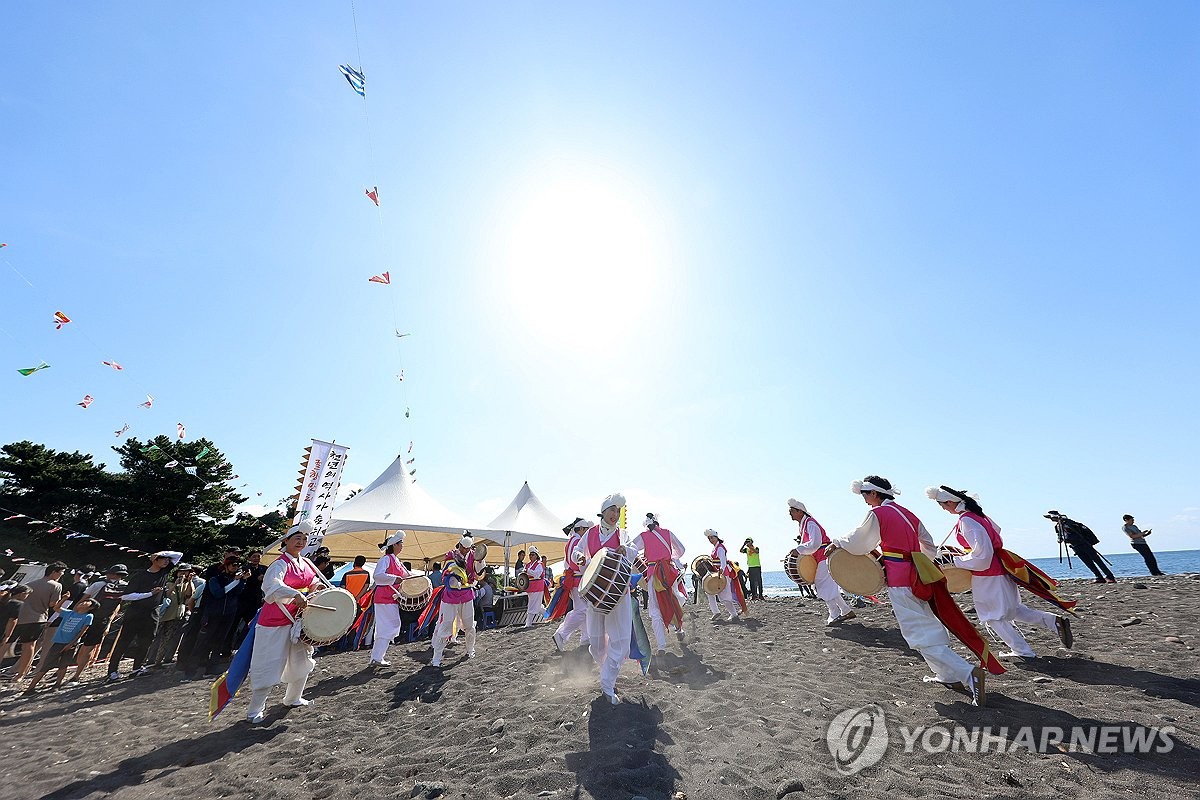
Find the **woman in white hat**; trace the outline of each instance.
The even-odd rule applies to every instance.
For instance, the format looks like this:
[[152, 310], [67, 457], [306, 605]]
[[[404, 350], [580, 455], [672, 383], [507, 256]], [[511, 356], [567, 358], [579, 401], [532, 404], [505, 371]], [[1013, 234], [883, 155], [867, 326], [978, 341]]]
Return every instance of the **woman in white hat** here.
[[438, 619], [433, 636], [433, 657], [431, 664], [437, 667], [442, 666], [443, 652], [452, 637], [456, 622], [459, 629], [466, 632], [467, 657], [475, 658], [476, 631], [474, 617], [474, 585], [479, 576], [476, 570], [473, 537], [466, 531], [454, 549], [446, 554], [443, 576], [443, 587]]
[[397, 555], [402, 550], [407, 531], [398, 530], [386, 539], [382, 546], [385, 555], [376, 563], [372, 577], [375, 587], [372, 598], [375, 612], [374, 642], [371, 653], [370, 665], [391, 666], [386, 659], [387, 648], [402, 629], [397, 600], [397, 583], [408, 577], [409, 573]]
[[817, 566], [814, 585], [816, 592], [826, 605], [828, 610], [827, 626], [838, 625], [856, 616], [844, 598], [840, 588], [833, 580], [830, 574], [826, 556], [826, 549], [830, 540], [820, 523], [808, 513], [805, 504], [791, 497], [788, 501], [789, 515], [792, 520], [798, 523], [800, 530], [796, 552], [800, 555], [812, 555], [817, 562]]
[[714, 621], [721, 617], [718, 599], [724, 606], [730, 622], [740, 622], [740, 616], [747, 611], [746, 603], [735, 572], [728, 560], [727, 549], [717, 531], [713, 529], [706, 529], [704, 534], [714, 548], [710, 556], [712, 561], [718, 564], [720, 573], [726, 578], [725, 586], [717, 596], [707, 595], [708, 603]]
[[313, 647], [292, 638], [292, 628], [295, 620], [307, 606], [306, 593], [327, 585], [315, 567], [300, 554], [307, 544], [313, 529], [311, 522], [305, 520], [289, 529], [280, 542], [282, 551], [279, 558], [267, 568], [262, 585], [264, 601], [256, 626], [249, 677], [251, 693], [247, 719], [255, 725], [264, 719], [266, 701], [271, 688], [281, 682], [286, 684], [284, 703], [291, 706], [306, 706], [313, 702], [301, 697], [309, 676], [315, 667], [312, 657]]
[[[634, 612], [627, 587], [608, 614], [599, 613], [589, 601], [586, 609], [590, 653], [600, 668], [600, 686], [614, 705], [620, 702], [615, 685], [621, 666], [629, 656]], [[585, 568], [601, 549], [611, 549], [626, 554], [618, 525], [621, 509], [626, 503], [623, 495], [615, 493], [606, 497], [601, 504], [600, 523], [590, 528], [581, 538], [572, 555]]]
[[[581, 632], [582, 644], [589, 644], [585, 604], [578, 591], [578, 586], [580, 569], [578, 564], [572, 556], [581, 540], [591, 526], [584, 518], [578, 517], [564, 531], [568, 536], [565, 552], [566, 563], [564, 566], [561, 591], [569, 595], [571, 609], [563, 615], [561, 624], [553, 636], [556, 647], [561, 651], [565, 650], [569, 638], [576, 631]], [[552, 604], [552, 611], [556, 607]]]
[[539, 559], [540, 554], [536, 546], [531, 545], [528, 549], [528, 556], [529, 560], [524, 570], [529, 582], [526, 589], [527, 599], [527, 618], [524, 627], [529, 628], [542, 617], [546, 584], [545, 577], [545, 568]]
[[972, 572], [971, 591], [978, 618], [1012, 649], [1000, 656], [1034, 658], [1036, 653], [1013, 623], [1021, 622], [1037, 626], [1057, 635], [1065, 647], [1070, 648], [1074, 644], [1069, 618], [1029, 608], [1022, 603], [1017, 587], [999, 559], [1003, 544], [998, 525], [984, 514], [976, 496], [944, 486], [926, 488], [926, 495], [948, 513], [957, 515], [958, 519], [952, 533], [965, 554], [953, 556], [954, 565]]
[[680, 571], [677, 566], [685, 552], [684, 545], [672, 531], [662, 527], [656, 515], [648, 513], [645, 520], [646, 530], [631, 540], [630, 549], [647, 563], [647, 570], [643, 578], [647, 592], [647, 605], [659, 654], [665, 654], [667, 627], [673, 624], [681, 637], [683, 632], [683, 607], [677, 593]]

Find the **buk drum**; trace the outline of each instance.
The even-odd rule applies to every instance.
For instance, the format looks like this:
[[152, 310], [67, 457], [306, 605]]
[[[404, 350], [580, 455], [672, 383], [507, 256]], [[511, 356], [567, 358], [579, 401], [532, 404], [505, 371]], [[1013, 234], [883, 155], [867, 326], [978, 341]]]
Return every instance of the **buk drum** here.
[[590, 561], [581, 578], [578, 591], [597, 612], [604, 614], [609, 613], [628, 592], [632, 569], [631, 564], [615, 550], [607, 548], [601, 548]]
[[971, 590], [972, 586], [972, 571], [952, 565], [943, 565], [940, 567], [946, 578], [948, 591], [953, 594], [963, 593]]
[[728, 578], [717, 571], [712, 571], [703, 579], [703, 585], [706, 595], [717, 596], [721, 594], [727, 586]]
[[831, 576], [841, 588], [853, 595], [870, 596], [879, 592], [885, 586], [885, 576], [883, 568], [877, 560], [869, 555], [855, 555], [841, 548], [833, 550], [827, 560]]
[[631, 569], [633, 573], [644, 575], [646, 574], [649, 568], [647, 563], [642, 556], [637, 556], [633, 561]]
[[815, 583], [817, 564], [816, 558], [810, 554], [800, 556], [794, 548], [784, 560], [784, 571], [792, 581], [801, 586]]
[[356, 598], [346, 590], [338, 588], [330, 588], [308, 595], [308, 604], [301, 617], [301, 629], [300, 640], [312, 646], [322, 646], [334, 643], [345, 635], [355, 620], [358, 608]]
[[481, 571], [486, 559], [488, 549], [486, 544], [482, 542], [474, 544], [472, 549], [475, 557], [475, 565], [476, 569]]
[[702, 555], [695, 558], [691, 564], [691, 571], [701, 578], [711, 572], [715, 571], [717, 567], [712, 561], [709, 556]]
[[410, 612], [420, 611], [427, 605], [432, 595], [432, 584], [429, 578], [425, 576], [414, 576], [402, 580], [397, 587], [395, 599], [399, 610]]

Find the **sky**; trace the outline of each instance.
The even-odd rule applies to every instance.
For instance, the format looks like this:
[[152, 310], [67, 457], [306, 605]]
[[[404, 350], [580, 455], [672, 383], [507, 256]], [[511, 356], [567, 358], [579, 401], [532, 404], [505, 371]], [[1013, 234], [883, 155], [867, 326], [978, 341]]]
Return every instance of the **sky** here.
[[[1031, 558], [1055, 555], [1051, 507], [1091, 525], [1108, 553], [1128, 552], [1119, 517], [1133, 513], [1157, 550], [1193, 549], [1200, 530], [1195, 302], [1200, 231], [1200, 117], [1193, 93], [1200, 67], [1200, 7], [1190, 3], [891, 3], [422, 4], [358, 2], [12, 7], [3, 11], [0, 260], [0, 443], [28, 439], [115, 465], [115, 432], [212, 438], [247, 482], [251, 507], [290, 495], [302, 449], [312, 437], [350, 445], [345, 485], [366, 485], [412, 442], [419, 484], [454, 512], [485, 525], [526, 482], [564, 520], [596, 514], [605, 494], [624, 490], [634, 520], [651, 510], [698, 555], [708, 526], [736, 545], [754, 536], [770, 569], [792, 544], [786, 499], [799, 498], [833, 535], [853, 530], [867, 510], [848, 484], [871, 473], [888, 477], [939, 540], [954, 522], [922, 493], [940, 482], [977, 492], [1011, 548]], [[339, 63], [363, 69], [365, 100], [338, 74]], [[25, 378], [15, 371], [46, 360], [52, 367]], [[58, 332], [50, 319], [59, 309], [73, 320]]]

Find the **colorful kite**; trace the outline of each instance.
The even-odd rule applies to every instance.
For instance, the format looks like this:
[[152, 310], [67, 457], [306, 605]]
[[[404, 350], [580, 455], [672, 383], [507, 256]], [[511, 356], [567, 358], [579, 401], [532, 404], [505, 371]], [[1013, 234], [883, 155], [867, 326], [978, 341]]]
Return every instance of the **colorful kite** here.
[[166, 468], [173, 468], [178, 466], [180, 462], [177, 460], [172, 460], [163, 465]]
[[53, 318], [55, 324], [56, 330], [61, 330], [64, 325], [70, 323], [71, 321], [62, 311], [56, 311]]
[[410, 465], [414, 463], [415, 459], [415, 457], [408, 459], [405, 463], [407, 464], [405, 465]]
[[47, 534], [55, 533], [63, 529], [61, 526], [54, 526], [46, 531]]
[[177, 425], [178, 438], [181, 440], [185, 439], [186, 429], [182, 422], [178, 422]]
[[91, 395], [85, 394], [84, 398], [76, 404], [86, 409], [93, 403], [94, 399]]
[[154, 402], [154, 398], [148, 394], [145, 402], [139, 404], [139, 407], [147, 408], [148, 409], [152, 407]]
[[365, 191], [366, 196], [374, 203], [376, 207], [379, 207], [379, 195], [377, 186], [375, 186], [370, 189]]
[[197, 461], [201, 459], [210, 453], [210, 448], [206, 446], [202, 448], [202, 449], [196, 457]]
[[116, 371], [123, 371], [123, 366], [118, 363], [114, 361], [102, 361], [101, 364], [109, 367]]
[[118, 439], [125, 434], [129, 430], [130, 426], [125, 422], [120, 430], [115, 431], [115, 435]]
[[369, 278], [369, 282], [373, 282], [386, 285], [390, 285], [390, 272], [386, 271], [380, 275], [376, 275]]
[[365, 98], [365, 75], [359, 71], [354, 69], [348, 65], [339, 65], [339, 69], [356, 93]]
[[43, 369], [49, 368], [51, 366], [43, 361], [37, 366], [33, 368], [18, 369], [17, 371], [24, 376], [29, 376]]
[[154, 453], [161, 452], [161, 448], [157, 444], [152, 444], [148, 446], [141, 448], [140, 452], [148, 457], [153, 457]]
[[13, 520], [27, 518], [25, 514], [16, 514], [5, 518], [3, 521], [7, 522]]
[[410, 441], [407, 452], [411, 455], [414, 445], [413, 441]]
[[184, 470], [187, 474], [198, 477], [197, 472], [198, 474], [198, 467], [192, 466], [188, 467], [184, 467]]

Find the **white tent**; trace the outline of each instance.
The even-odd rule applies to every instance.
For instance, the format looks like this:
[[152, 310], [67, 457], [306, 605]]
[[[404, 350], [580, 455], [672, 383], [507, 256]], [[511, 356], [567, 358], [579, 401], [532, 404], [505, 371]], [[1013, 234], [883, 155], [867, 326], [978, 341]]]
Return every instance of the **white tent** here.
[[[363, 491], [333, 509], [323, 545], [329, 548], [332, 561], [350, 561], [359, 554], [376, 561], [381, 553], [377, 546], [397, 530], [403, 529], [409, 534], [404, 543], [401, 559], [412, 562], [415, 569], [422, 570], [425, 557], [438, 562], [457, 542], [465, 530], [471, 530], [477, 540], [492, 546], [501, 546], [504, 534], [472, 527], [461, 518], [438, 503], [411, 478], [402, 457], [398, 457], [387, 469]], [[274, 548], [265, 554], [265, 561], [278, 556], [278, 549]]]
[[555, 563], [563, 560], [567, 538], [561, 530], [568, 524], [549, 511], [525, 482], [508, 507], [486, 526], [492, 537], [497, 538], [497, 534], [501, 534], [504, 540], [506, 573], [510, 559], [511, 547], [536, 545], [540, 554], [547, 556], [548, 563]]

